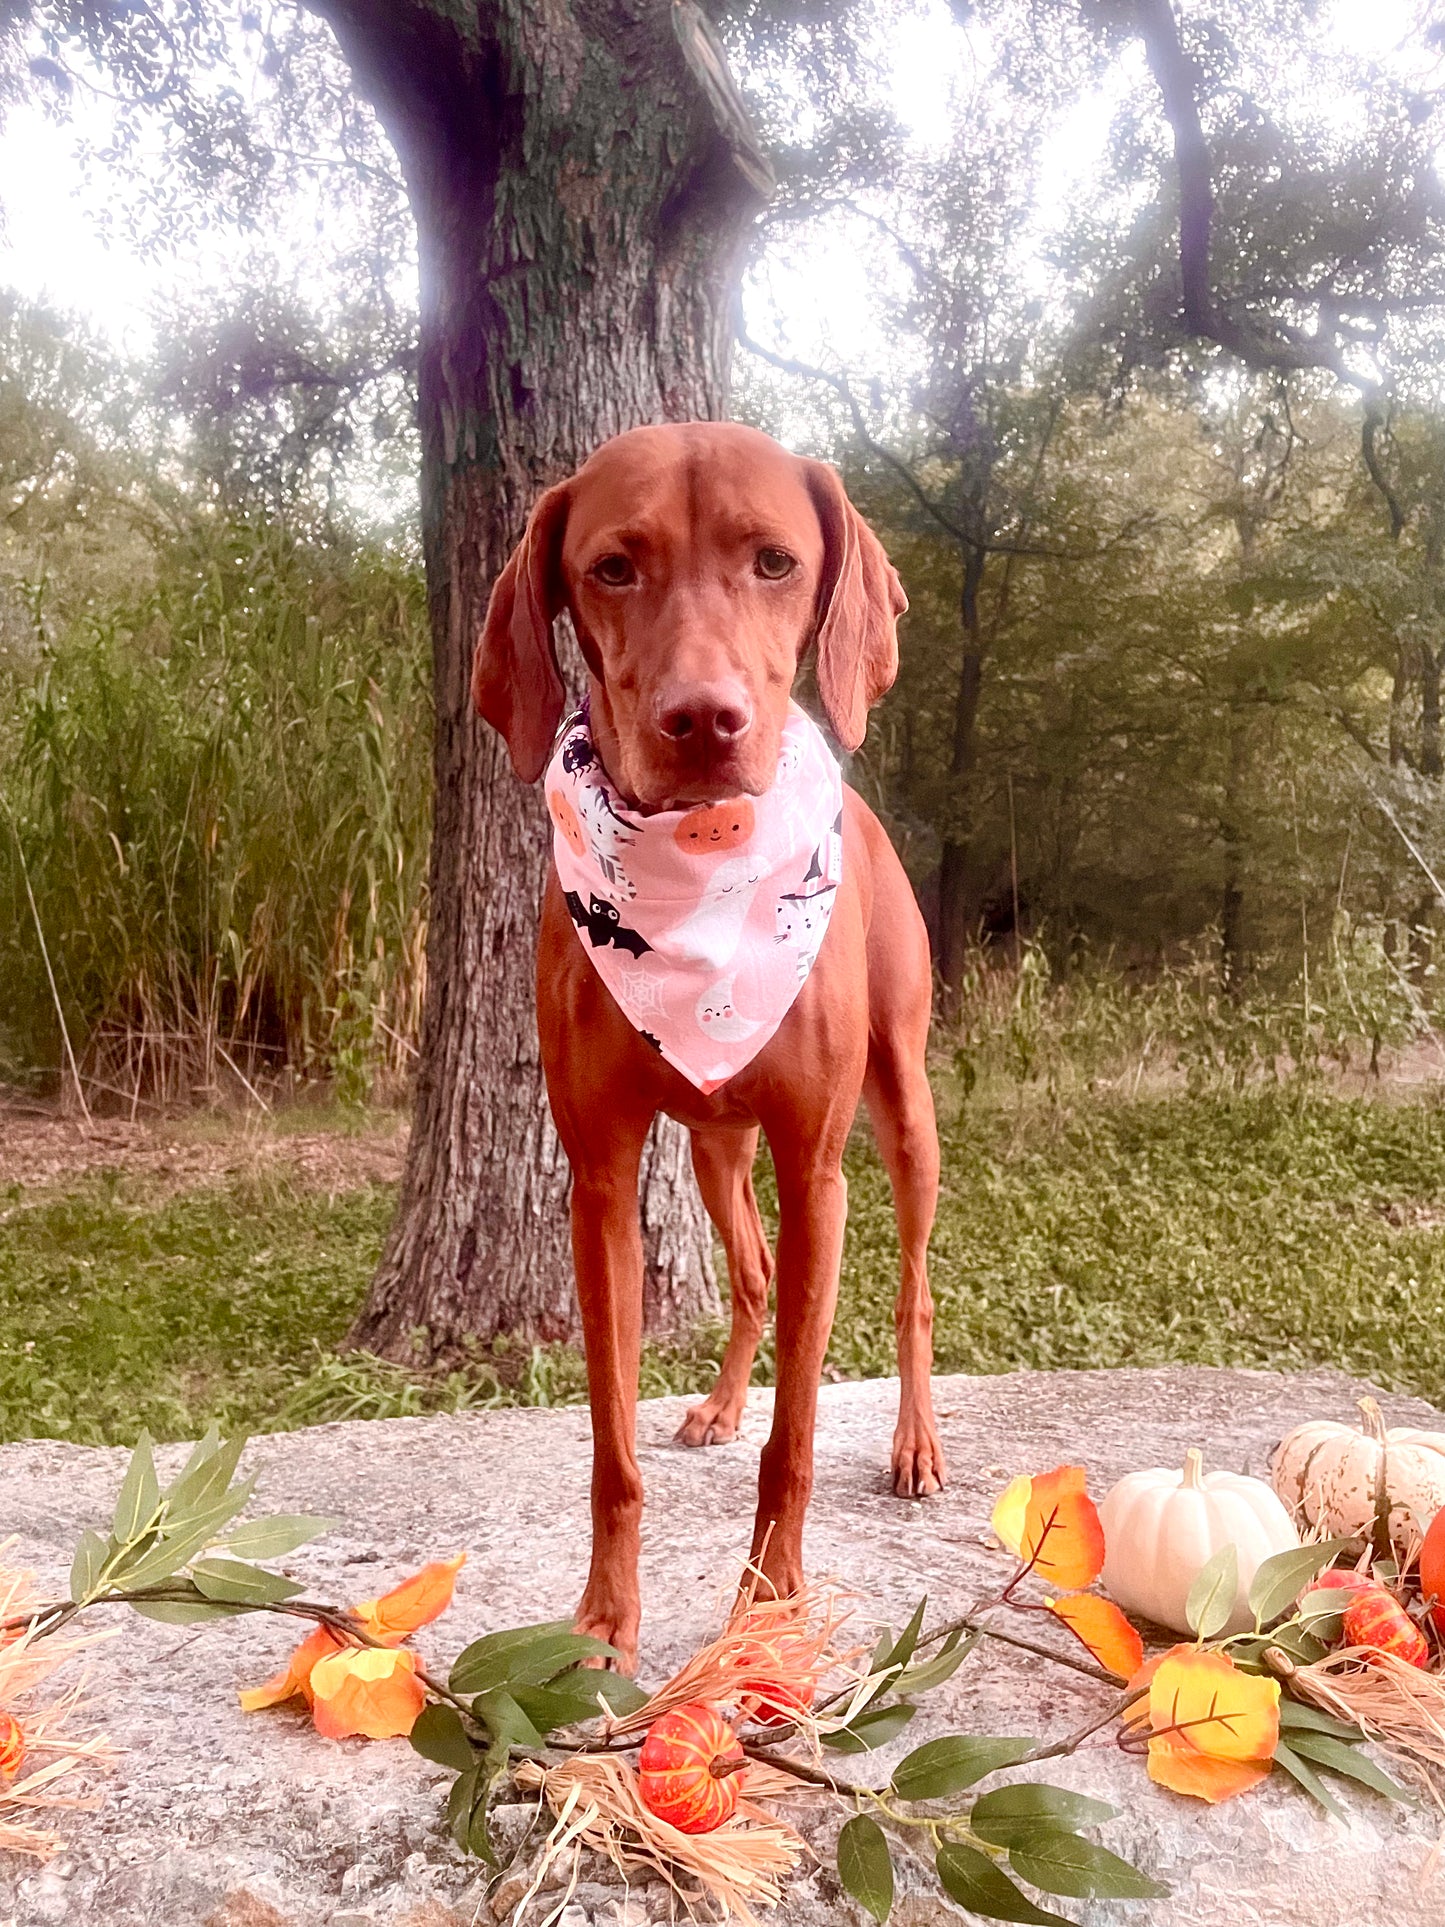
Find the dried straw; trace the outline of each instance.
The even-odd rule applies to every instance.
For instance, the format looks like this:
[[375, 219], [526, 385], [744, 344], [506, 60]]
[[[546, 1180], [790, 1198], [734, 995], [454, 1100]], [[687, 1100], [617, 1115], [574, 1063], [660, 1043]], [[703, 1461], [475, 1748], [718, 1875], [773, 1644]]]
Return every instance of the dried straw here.
[[[678, 1706], [699, 1700], [749, 1709], [755, 1702], [742, 1689], [761, 1680], [785, 1690], [792, 1688], [806, 1705], [826, 1675], [847, 1668], [858, 1653], [836, 1651], [835, 1637], [851, 1611], [839, 1589], [806, 1587], [786, 1598], [757, 1597], [760, 1576], [754, 1572], [723, 1632], [693, 1656], [637, 1711], [608, 1725], [608, 1736], [619, 1737], [645, 1730], [657, 1717]], [[797, 1723], [807, 1729], [812, 1722], [804, 1717]]]
[[[117, 1628], [82, 1634], [55, 1633], [38, 1638], [28, 1627], [0, 1645], [0, 1706], [19, 1722], [26, 1744], [23, 1774], [10, 1784], [0, 1780], [0, 1849], [45, 1857], [58, 1845], [58, 1835], [27, 1817], [36, 1812], [95, 1808], [100, 1802], [83, 1780], [75, 1791], [60, 1785], [76, 1774], [108, 1769], [115, 1757], [105, 1735], [77, 1730], [76, 1721], [85, 1704], [83, 1676], [56, 1697], [43, 1700], [36, 1688], [79, 1652], [115, 1634]], [[0, 1565], [0, 1621], [24, 1612], [33, 1594], [33, 1575]], [[0, 1543], [0, 1556], [15, 1542]]]
[[666, 1880], [691, 1919], [704, 1895], [716, 1902], [724, 1919], [736, 1917], [748, 1927], [760, 1927], [753, 1907], [775, 1907], [782, 1894], [782, 1881], [808, 1849], [798, 1833], [756, 1805], [756, 1797], [795, 1790], [795, 1783], [772, 1769], [750, 1766], [743, 1779], [743, 1798], [732, 1821], [707, 1834], [685, 1834], [656, 1816], [643, 1804], [637, 1774], [626, 1759], [614, 1753], [578, 1754], [553, 1767], [526, 1760], [515, 1769], [516, 1784], [525, 1790], [539, 1792], [556, 1819], [527, 1890], [512, 1917], [518, 1923], [552, 1867], [567, 1853], [573, 1853], [572, 1886], [577, 1882], [577, 1852], [583, 1845], [605, 1856], [624, 1876], [631, 1868], [648, 1870]]
[[1288, 1681], [1292, 1692], [1339, 1718], [1359, 1725], [1373, 1738], [1408, 1757], [1433, 1767], [1445, 1767], [1445, 1676], [1410, 1665], [1389, 1653], [1356, 1647], [1338, 1649], [1317, 1662], [1295, 1668]]

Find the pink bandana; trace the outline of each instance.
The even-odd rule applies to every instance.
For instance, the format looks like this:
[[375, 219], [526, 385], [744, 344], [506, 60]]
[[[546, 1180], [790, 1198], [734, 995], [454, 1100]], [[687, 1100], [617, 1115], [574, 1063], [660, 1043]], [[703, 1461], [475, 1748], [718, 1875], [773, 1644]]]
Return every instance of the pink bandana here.
[[594, 749], [585, 711], [565, 722], [545, 778], [556, 868], [577, 934], [612, 997], [633, 1026], [700, 1091], [709, 1093], [745, 1067], [776, 1032], [809, 974], [828, 926], [842, 866], [842, 782], [840, 770], [816, 725], [793, 704], [783, 730], [777, 778], [764, 795], [648, 815], [629, 810], [612, 788]]

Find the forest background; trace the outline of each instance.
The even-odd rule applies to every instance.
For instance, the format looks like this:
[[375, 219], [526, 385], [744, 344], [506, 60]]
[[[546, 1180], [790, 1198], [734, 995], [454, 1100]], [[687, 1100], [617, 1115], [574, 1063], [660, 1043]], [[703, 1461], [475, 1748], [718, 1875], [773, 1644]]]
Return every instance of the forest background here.
[[[940, 992], [933, 1060], [945, 1124], [947, 1186], [935, 1257], [945, 1369], [1159, 1362], [1338, 1363], [1439, 1399], [1445, 1392], [1445, 1134], [1435, 972], [1445, 870], [1445, 361], [1445, 34], [1427, 6], [1189, 5], [1180, 16], [1203, 99], [1218, 224], [1207, 303], [1190, 307], [1187, 192], [1155, 7], [999, 3], [911, 9], [725, 10], [719, 24], [779, 185], [749, 238], [731, 411], [838, 465], [908, 586], [899, 678], [848, 773], [890, 827], [931, 925]], [[419, 524], [414, 239], [394, 162], [314, 15], [217, 10], [211, 37], [180, 44], [193, 122], [113, 99], [115, 52], [81, 7], [15, 8], [4, 79], [14, 116], [45, 114], [79, 157], [88, 217], [148, 279], [145, 324], [128, 332], [16, 289], [0, 295], [0, 1050], [9, 1117], [109, 1118], [195, 1142], [402, 1130], [426, 990], [433, 694]], [[182, 1185], [125, 1165], [11, 1173], [0, 1229], [0, 1431], [106, 1438], [185, 1433], [213, 1414], [257, 1424], [577, 1394], [576, 1356], [528, 1337], [438, 1359], [343, 1352], [396, 1194], [359, 1166], [318, 1195], [283, 1164]], [[883, 1187], [865, 1138], [854, 1150], [854, 1219], [833, 1369], [887, 1371], [890, 1240]], [[707, 1324], [652, 1347], [651, 1389], [706, 1383], [719, 1341]], [[194, 265], [223, 230], [227, 268], [210, 286]], [[269, 161], [248, 171], [235, 154], [262, 127]]]

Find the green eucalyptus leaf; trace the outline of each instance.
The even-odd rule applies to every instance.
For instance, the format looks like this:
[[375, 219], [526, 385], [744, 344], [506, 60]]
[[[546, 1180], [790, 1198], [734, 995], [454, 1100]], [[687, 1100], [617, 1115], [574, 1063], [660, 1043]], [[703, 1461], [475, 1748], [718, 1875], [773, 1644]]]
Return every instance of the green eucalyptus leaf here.
[[120, 1546], [131, 1545], [154, 1527], [160, 1504], [160, 1488], [154, 1466], [152, 1445], [148, 1432], [141, 1430], [119, 1490], [112, 1523], [112, 1536]]
[[920, 1600], [903, 1632], [872, 1669], [876, 1672], [895, 1667], [902, 1669], [911, 1660], [921, 1633], [927, 1605], [927, 1594]]
[[1330, 1735], [1300, 1729], [1291, 1732], [1288, 1744], [1293, 1752], [1316, 1765], [1325, 1767], [1339, 1775], [1349, 1778], [1387, 1798], [1406, 1804], [1413, 1804], [1412, 1796], [1379, 1768], [1368, 1755]]
[[888, 1920], [894, 1897], [894, 1873], [886, 1836], [876, 1822], [866, 1815], [857, 1815], [846, 1823], [840, 1832], [837, 1845], [837, 1867], [840, 1880], [846, 1890], [880, 1926]]
[[70, 1594], [72, 1602], [83, 1604], [95, 1595], [106, 1560], [108, 1550], [107, 1543], [94, 1529], [86, 1528], [82, 1533], [75, 1552], [70, 1573]]
[[469, 1738], [459, 1713], [453, 1707], [431, 1702], [421, 1710], [409, 1735], [412, 1748], [424, 1758], [463, 1774], [470, 1772], [479, 1762], [479, 1752]]
[[1116, 1816], [1116, 1808], [1073, 1791], [1042, 1784], [1023, 1782], [998, 1788], [980, 1796], [971, 1809], [968, 1823], [971, 1832], [992, 1845], [1003, 1847], [1022, 1845], [1042, 1831], [1074, 1830], [1103, 1823]]
[[1319, 1708], [1291, 1698], [1286, 1694], [1281, 1696], [1279, 1710], [1281, 1729], [1286, 1730], [1303, 1728], [1323, 1733], [1350, 1744], [1361, 1744], [1368, 1737], [1362, 1728], [1339, 1719]]
[[892, 1785], [898, 1797], [911, 1801], [944, 1798], [976, 1783], [979, 1779], [1023, 1759], [1038, 1744], [1031, 1739], [965, 1735], [951, 1735], [925, 1743], [909, 1753], [893, 1772]]
[[338, 1522], [330, 1518], [307, 1515], [277, 1515], [235, 1525], [223, 1536], [227, 1550], [239, 1557], [249, 1559], [274, 1559], [293, 1551], [331, 1529]]
[[1165, 1897], [1170, 1888], [1147, 1877], [1124, 1860], [1097, 1843], [1069, 1831], [1036, 1836], [1027, 1847], [1017, 1846], [1010, 1849], [1010, 1866], [1022, 1878], [1048, 1892], [1078, 1898], [1144, 1899]]
[[241, 1434], [223, 1444], [213, 1426], [201, 1444], [209, 1448], [197, 1461], [195, 1454], [166, 1492], [168, 1527], [179, 1528], [189, 1522], [193, 1515], [205, 1513], [217, 1503], [230, 1485], [247, 1442], [247, 1435]]
[[646, 1703], [648, 1696], [632, 1680], [615, 1673], [580, 1668], [564, 1674], [542, 1687], [514, 1685], [510, 1692], [539, 1732], [545, 1733], [561, 1726], [583, 1723], [603, 1716], [602, 1699], [607, 1713], [622, 1718]]
[[1277, 1745], [1273, 1760], [1274, 1766], [1287, 1774], [1325, 1810], [1344, 1822], [1348, 1816], [1311, 1765], [1294, 1751], [1290, 1745], [1282, 1740]]
[[856, 1754], [876, 1750], [890, 1743], [914, 1717], [916, 1709], [909, 1704], [896, 1704], [883, 1707], [870, 1707], [860, 1713], [844, 1727], [821, 1735], [822, 1744], [834, 1751], [846, 1754]]
[[199, 1591], [210, 1599], [256, 1607], [277, 1604], [299, 1595], [304, 1589], [299, 1583], [245, 1562], [228, 1558], [215, 1557], [196, 1561], [190, 1568], [190, 1575]]
[[900, 1694], [910, 1696], [931, 1690], [951, 1678], [975, 1649], [983, 1635], [977, 1630], [969, 1632], [965, 1638], [961, 1629], [956, 1629], [932, 1658], [914, 1662], [905, 1669], [894, 1683], [894, 1690]]
[[116, 1570], [115, 1581], [131, 1588], [155, 1584], [171, 1577], [192, 1558], [213, 1542], [219, 1530], [249, 1499], [253, 1481], [249, 1480], [217, 1499], [206, 1512], [191, 1514], [182, 1529], [172, 1531], [169, 1517], [165, 1534], [133, 1560], [124, 1561]]
[[1025, 1923], [1034, 1927], [1075, 1927], [1062, 1916], [1039, 1907], [1012, 1882], [1004, 1871], [978, 1849], [952, 1841], [940, 1847], [936, 1859], [938, 1877], [948, 1895], [967, 1911], [993, 1919]]
[[1238, 1552], [1232, 1543], [1221, 1548], [1203, 1566], [1191, 1586], [1185, 1604], [1186, 1623], [1199, 1640], [1211, 1639], [1224, 1630], [1233, 1612], [1238, 1593]]
[[505, 1690], [493, 1689], [473, 1697], [472, 1706], [475, 1717], [485, 1725], [492, 1738], [494, 1748], [504, 1755], [512, 1747], [541, 1747], [544, 1738], [516, 1700]]
[[1333, 1538], [1278, 1553], [1264, 1560], [1257, 1569], [1248, 1594], [1249, 1607], [1259, 1625], [1264, 1626], [1285, 1612], [1299, 1596], [1303, 1589], [1345, 1549], [1349, 1541], [1342, 1538]]

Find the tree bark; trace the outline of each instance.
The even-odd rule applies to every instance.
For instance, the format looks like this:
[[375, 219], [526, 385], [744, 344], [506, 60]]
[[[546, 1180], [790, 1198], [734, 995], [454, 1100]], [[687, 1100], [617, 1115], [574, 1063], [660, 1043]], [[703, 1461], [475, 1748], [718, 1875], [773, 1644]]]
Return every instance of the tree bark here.
[[[417, 223], [421, 281], [420, 404], [423, 530], [435, 658], [435, 795], [426, 1004], [414, 1123], [399, 1212], [350, 1342], [393, 1356], [451, 1357], [498, 1334], [553, 1341], [577, 1334], [568, 1233], [568, 1174], [546, 1105], [534, 1019], [535, 922], [550, 844], [539, 796], [515, 782], [501, 742], [470, 711], [471, 655], [489, 592], [539, 492], [574, 469], [603, 438], [645, 422], [721, 415], [730, 338], [727, 315], [743, 237], [757, 207], [681, 55], [665, 0], [315, 0], [398, 152]], [[655, 1133], [642, 1177], [648, 1329], [671, 1329], [717, 1309], [708, 1225], [689, 1170], [685, 1134], [670, 1124]]]

